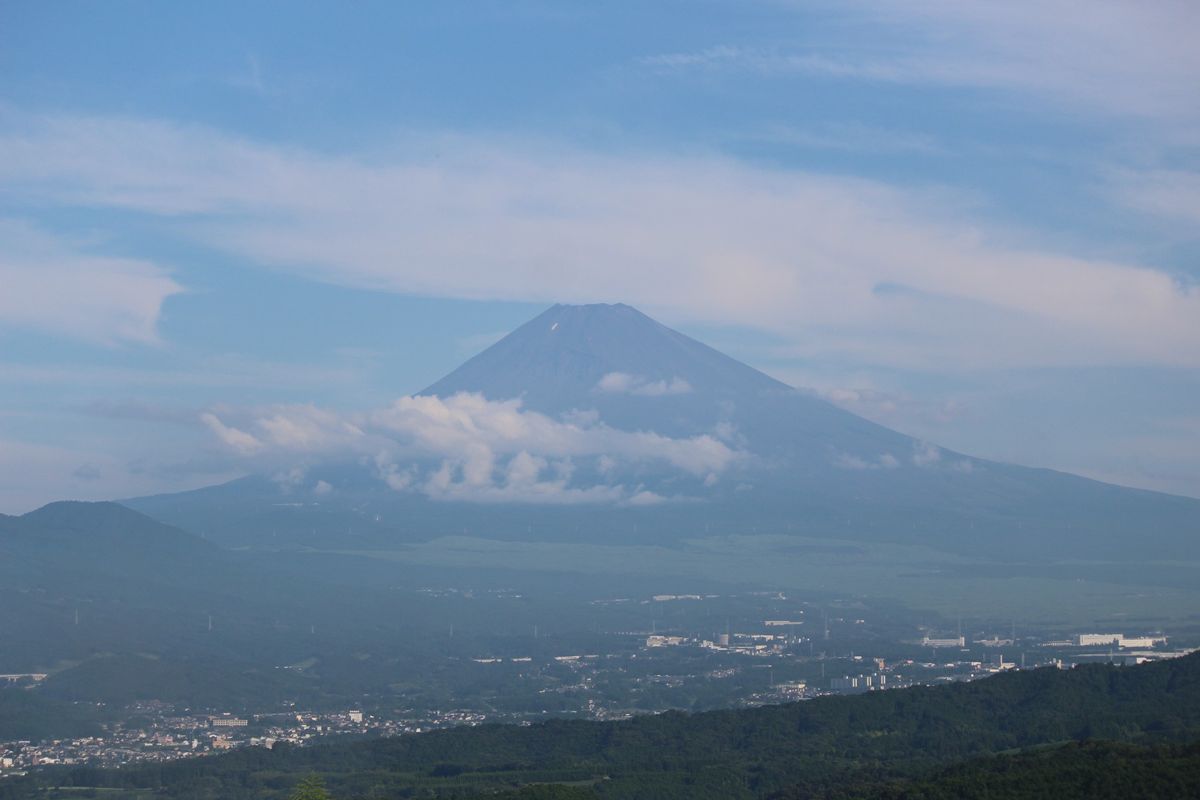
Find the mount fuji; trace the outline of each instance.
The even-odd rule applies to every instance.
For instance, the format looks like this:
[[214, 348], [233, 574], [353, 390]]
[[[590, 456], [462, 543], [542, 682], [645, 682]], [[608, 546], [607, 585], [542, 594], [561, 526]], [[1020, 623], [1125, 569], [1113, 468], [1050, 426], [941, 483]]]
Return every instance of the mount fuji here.
[[[422, 443], [434, 438], [413, 425], [456, 420], [455, 440], [472, 453], [470, 435], [491, 436], [479, 469], [440, 452], [403, 450], [386, 465], [363, 454], [305, 458], [291, 474], [303, 474], [302, 483], [263, 473], [202, 490], [123, 501], [140, 512], [233, 546], [377, 548], [469, 532], [471, 536], [509, 540], [672, 543], [707, 533], [754, 533], [924, 546], [955, 555], [1010, 561], [1064, 560], [1195, 560], [1200, 550], [1200, 500], [1111, 485], [1056, 471], [1004, 464], [960, 454], [882, 427], [802, 390], [795, 389], [653, 320], [628, 305], [553, 306], [379, 419], [389, 432], [403, 418], [405, 437]], [[469, 413], [497, 408], [508, 415], [487, 428]], [[471, 474], [484, 493], [434, 492], [435, 485], [463, 488]], [[505, 493], [527, 472], [540, 493]], [[527, 446], [520, 437], [536, 430], [538, 440]]]

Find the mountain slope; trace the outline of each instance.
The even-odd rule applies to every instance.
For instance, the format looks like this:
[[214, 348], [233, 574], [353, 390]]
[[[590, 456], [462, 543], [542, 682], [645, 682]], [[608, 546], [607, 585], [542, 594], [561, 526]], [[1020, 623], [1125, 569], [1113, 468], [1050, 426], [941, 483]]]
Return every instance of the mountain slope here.
[[[740, 430], [761, 449], [772, 442], [805, 440], [808, 446], [829, 440], [851, 445], [856, 441], [895, 447], [908, 444], [911, 440], [780, 382], [697, 341], [664, 326], [627, 305], [553, 306], [420, 393], [445, 397], [464, 391], [481, 393], [491, 399], [521, 398], [526, 407], [555, 416], [575, 409], [596, 409], [604, 421], [623, 429], [644, 429], [675, 436], [708, 433], [721, 422], [737, 421]], [[766, 420], [749, 412], [773, 410]]]
[[493, 398], [523, 397], [529, 406], [547, 412], [563, 411], [603, 399], [597, 385], [608, 374], [619, 372], [643, 378], [650, 382], [665, 381], [664, 394], [669, 392], [672, 379], [685, 379], [695, 392], [714, 397], [735, 397], [751, 393], [792, 391], [790, 387], [699, 342], [662, 325], [628, 305], [619, 304], [578, 306], [556, 305], [534, 318], [420, 393], [446, 396], [462, 391], [482, 392]]
[[719, 475], [690, 474], [648, 461], [627, 464], [609, 474], [597, 458], [574, 458], [567, 487], [582, 490], [615, 482], [667, 501], [643, 508], [599, 503], [583, 508], [429, 498], [416, 481], [403, 491], [389, 490], [373, 464], [317, 464], [309, 471], [336, 491], [322, 498], [257, 477], [198, 492], [129, 501], [132, 506], [177, 524], [223, 529], [229, 543], [261, 542], [264, 530], [277, 542], [327, 540], [337, 530], [401, 542], [428, 539], [467, 529], [487, 537], [670, 542], [696, 536], [698, 531], [779, 533], [927, 546], [955, 554], [1013, 561], [1195, 559], [1200, 552], [1200, 500], [1119, 487], [1045, 469], [1032, 469], [972, 458], [892, 431], [784, 384], [622, 305], [557, 306], [537, 316], [421, 393], [448, 399], [461, 392], [478, 393], [493, 401], [519, 399], [522, 408], [559, 421], [589, 414], [609, 431], [648, 432], [678, 440], [703, 437], [736, 451], [738, 459]]
[[13, 580], [27, 579], [30, 571], [58, 571], [81, 570], [91, 575], [106, 574], [144, 577], [155, 572], [171, 574], [195, 570], [200, 564], [216, 562], [220, 554], [215, 546], [193, 535], [115, 503], [63, 501], [49, 504], [19, 517], [8, 517], [0, 522], [0, 574], [9, 573]]
[[[961, 553], [1020, 559], [1039, 555], [1113, 557], [1131, 552], [1132, 538], [1141, 557], [1188, 558], [1200, 554], [1200, 501], [1114, 486], [1050, 470], [1024, 468], [967, 457], [884, 428], [784, 384], [656, 322], [627, 306], [554, 306], [425, 390], [442, 397], [459, 391], [478, 391], [492, 398], [520, 397], [527, 406], [550, 414], [593, 407], [603, 420], [622, 428], [654, 430], [672, 435], [696, 435], [727, 426], [755, 457], [735, 485], [728, 483], [709, 494], [716, 518], [838, 536], [922, 543]], [[629, 377], [620, 381], [605, 380], [614, 373]]]

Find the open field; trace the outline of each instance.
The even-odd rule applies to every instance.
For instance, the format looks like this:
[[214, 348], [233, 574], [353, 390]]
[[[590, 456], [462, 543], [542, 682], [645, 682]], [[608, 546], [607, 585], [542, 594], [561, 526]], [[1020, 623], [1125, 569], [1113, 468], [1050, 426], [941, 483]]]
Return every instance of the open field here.
[[1100, 562], [1067, 562], [1036, 567], [966, 559], [921, 547], [890, 544], [860, 544], [809, 538], [746, 535], [689, 540], [679, 547], [504, 541], [455, 536], [389, 550], [356, 551], [357, 555], [414, 565], [485, 568], [595, 574], [659, 575], [673, 588], [690, 578], [746, 586], [897, 601], [950, 616], [1021, 620], [1046, 624], [1074, 625], [1127, 619], [1182, 623], [1200, 618], [1200, 587], [1200, 565], [1115, 564]]

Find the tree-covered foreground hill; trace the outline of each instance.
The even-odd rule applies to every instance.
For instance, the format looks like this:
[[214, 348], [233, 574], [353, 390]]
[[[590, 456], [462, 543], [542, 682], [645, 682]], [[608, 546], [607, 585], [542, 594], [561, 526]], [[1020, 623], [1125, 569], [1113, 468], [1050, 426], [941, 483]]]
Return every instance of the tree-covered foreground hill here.
[[[1046, 798], [1086, 798], [1090, 800], [1128, 800], [1132, 798], [1200, 798], [1200, 744], [1142, 746], [1112, 741], [1090, 740], [973, 760], [945, 768], [925, 778], [846, 787], [826, 795], [829, 800], [1022, 800], [1042, 800]], [[776, 795], [772, 800], [798, 800], [812, 796], [799, 788]]]
[[[1154, 748], [1144, 758], [1161, 760], [1170, 770], [1195, 775], [1196, 752], [1166, 747], [1200, 740], [1200, 653], [1132, 668], [1100, 665], [1009, 673], [973, 683], [899, 690], [754, 709], [696, 714], [669, 713], [617, 722], [554, 721], [527, 727], [492, 725], [419, 735], [304, 748], [249, 749], [214, 758], [113, 771], [80, 769], [52, 771], [0, 786], [0, 798], [77, 797], [88, 788], [108, 789], [102, 797], [285, 798], [303, 776], [320, 774], [334, 798], [472, 797], [515, 792], [517, 797], [685, 798], [824, 797], [943, 797], [938, 782], [1000, 780], [995, 776], [1024, 771], [1034, 783], [1069, 769], [1093, 772], [1118, 764], [1126, 775], [1137, 775], [1136, 750], [1120, 750], [1121, 758], [1094, 758], [1098, 739]], [[996, 792], [978, 797], [1039, 796]], [[1046, 747], [1088, 741], [1084, 748]]]

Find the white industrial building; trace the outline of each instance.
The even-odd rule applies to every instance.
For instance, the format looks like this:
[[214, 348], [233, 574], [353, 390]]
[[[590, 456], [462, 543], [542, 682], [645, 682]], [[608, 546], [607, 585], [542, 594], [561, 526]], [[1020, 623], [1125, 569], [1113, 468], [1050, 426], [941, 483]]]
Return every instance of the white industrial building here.
[[932, 638], [927, 635], [920, 641], [923, 646], [938, 648], [951, 648], [955, 647], [960, 648], [965, 647], [965, 637], [961, 635], [957, 637], [949, 638]]
[[1124, 649], [1146, 649], [1168, 644], [1165, 636], [1139, 636], [1129, 637], [1119, 633], [1087, 633], [1077, 635], [1074, 644], [1081, 647], [1096, 646], [1113, 646]]

